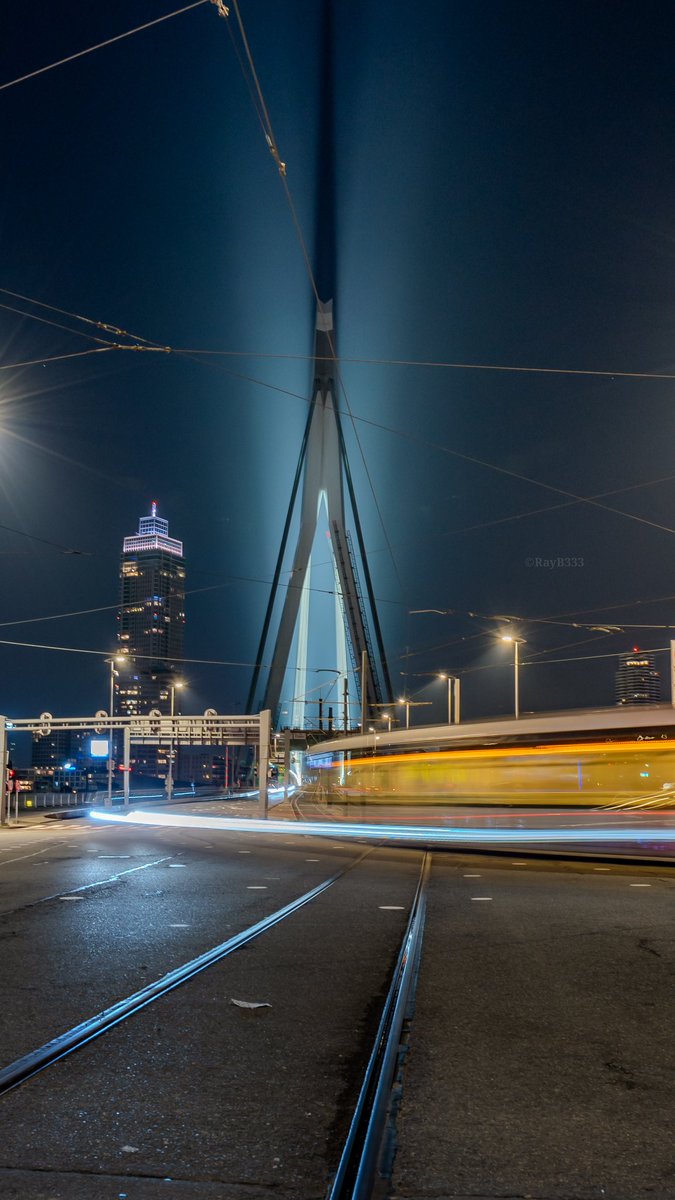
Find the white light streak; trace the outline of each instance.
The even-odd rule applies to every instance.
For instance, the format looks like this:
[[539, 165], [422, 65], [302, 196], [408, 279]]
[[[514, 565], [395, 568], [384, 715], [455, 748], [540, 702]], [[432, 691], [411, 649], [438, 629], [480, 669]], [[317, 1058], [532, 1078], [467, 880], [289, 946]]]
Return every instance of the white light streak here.
[[575, 844], [675, 842], [675, 826], [645, 827], [638, 832], [633, 828], [580, 830], [567, 828], [516, 829], [468, 829], [449, 826], [432, 828], [413, 826], [358, 824], [265, 819], [197, 816], [145, 812], [137, 810], [127, 816], [112, 812], [93, 810], [91, 815], [93, 819], [124, 824], [218, 830], [228, 832], [285, 835], [292, 829], [293, 834], [315, 837], [340, 837], [344, 840], [353, 839], [398, 842], [408, 844], [471, 845], [507, 845], [513, 843], [546, 844]]

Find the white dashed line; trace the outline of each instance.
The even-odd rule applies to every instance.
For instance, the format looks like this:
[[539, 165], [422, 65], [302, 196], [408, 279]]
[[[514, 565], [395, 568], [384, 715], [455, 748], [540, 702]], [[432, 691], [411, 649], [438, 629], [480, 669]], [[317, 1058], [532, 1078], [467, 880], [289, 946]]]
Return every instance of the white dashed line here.
[[247, 890], [268, 890], [266, 885], [247, 885]]
[[480, 878], [483, 877], [479, 874], [464, 874], [463, 877], [466, 878]]
[[187, 864], [175, 863], [170, 863], [169, 866], [171, 868], [186, 868]]
[[404, 911], [404, 906], [394, 905], [380, 905], [379, 908], [381, 910]]
[[645, 888], [651, 887], [651, 884], [647, 883], [632, 883], [628, 885], [631, 887], [638, 888], [636, 887]]
[[318, 862], [321, 860], [318, 858], [308, 858], [304, 861], [309, 862]]
[[251, 853], [251, 851], [247, 850], [239, 850], [238, 853], [240, 854], [244, 854], [246, 855]]
[[84, 897], [79, 895], [64, 895], [59, 897], [60, 900], [65, 901], [79, 901], [84, 899]]
[[491, 897], [483, 896], [475, 896], [470, 898], [473, 901], [490, 901], [494, 898]]
[[608, 867], [597, 867], [592, 869], [596, 872], [608, 872], [612, 869]]
[[168, 926], [171, 928], [187, 928], [191, 927], [188, 924], [184, 923], [173, 923]]

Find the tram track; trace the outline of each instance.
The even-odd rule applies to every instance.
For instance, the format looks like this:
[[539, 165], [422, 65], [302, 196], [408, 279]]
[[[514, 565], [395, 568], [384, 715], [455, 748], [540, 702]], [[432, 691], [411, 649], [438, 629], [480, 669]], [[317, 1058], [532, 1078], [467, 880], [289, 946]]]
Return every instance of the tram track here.
[[17, 1059], [0, 1070], [0, 1097], [51, 1065], [86, 1045], [118, 1024], [254, 940], [319, 897], [371, 853], [371, 848], [367, 848], [348, 864], [317, 885], [264, 918], [203, 953], [189, 960], [138, 991], [120, 1000]]
[[[342, 1200], [349, 1195], [364, 1198], [370, 1195], [389, 1112], [392, 1082], [398, 1059], [402, 1024], [408, 1010], [419, 958], [425, 911], [425, 892], [431, 864], [431, 854], [422, 855], [422, 863], [407, 922], [385, 998], [346, 1140], [329, 1194], [332, 1200]], [[370, 846], [344, 867], [267, 917], [163, 976], [154, 982], [22, 1056], [0, 1071], [0, 1095], [6, 1095], [116, 1026], [221, 961], [316, 900], [373, 852]]]

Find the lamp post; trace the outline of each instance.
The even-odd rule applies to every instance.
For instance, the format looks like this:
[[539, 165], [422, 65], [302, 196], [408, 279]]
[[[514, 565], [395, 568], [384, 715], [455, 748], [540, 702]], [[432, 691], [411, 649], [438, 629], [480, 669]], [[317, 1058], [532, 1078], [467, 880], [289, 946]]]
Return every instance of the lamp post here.
[[113, 741], [114, 727], [112, 721], [114, 714], [114, 679], [120, 674], [115, 669], [115, 663], [121, 664], [124, 660], [124, 656], [118, 655], [105, 660], [110, 667], [109, 692], [109, 714], [111, 719], [111, 723], [109, 729], [109, 740], [107, 774], [107, 806], [112, 806], [113, 757]]
[[439, 678], [447, 681], [448, 688], [447, 693], [447, 698], [448, 724], [460, 722], [460, 677], [440, 672]]
[[171, 803], [173, 794], [173, 766], [174, 740], [173, 719], [175, 715], [175, 692], [184, 686], [183, 681], [177, 681], [170, 685], [170, 710], [171, 724], [168, 763], [166, 782], [167, 802]]
[[514, 647], [514, 711], [515, 719], [518, 719], [520, 715], [519, 690], [519, 673], [520, 661], [519, 648], [521, 644], [525, 644], [527, 640], [509, 635], [502, 635], [500, 640], [505, 642], [512, 643]]
[[427, 706], [432, 704], [432, 701], [415, 701], [404, 697], [398, 699], [397, 703], [404, 705], [406, 710], [406, 729], [409, 729], [410, 725], [410, 707]]

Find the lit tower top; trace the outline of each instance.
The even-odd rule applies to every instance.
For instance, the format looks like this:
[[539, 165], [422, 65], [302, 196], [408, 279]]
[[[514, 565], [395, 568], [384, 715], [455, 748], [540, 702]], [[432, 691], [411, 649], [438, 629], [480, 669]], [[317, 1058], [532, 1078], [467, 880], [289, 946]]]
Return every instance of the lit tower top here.
[[139, 519], [138, 533], [124, 539], [123, 546], [123, 554], [152, 550], [161, 550], [179, 557], [183, 557], [183, 545], [182, 541], [168, 536], [168, 521], [157, 516], [157, 504], [154, 500], [151, 505], [151, 515]]

